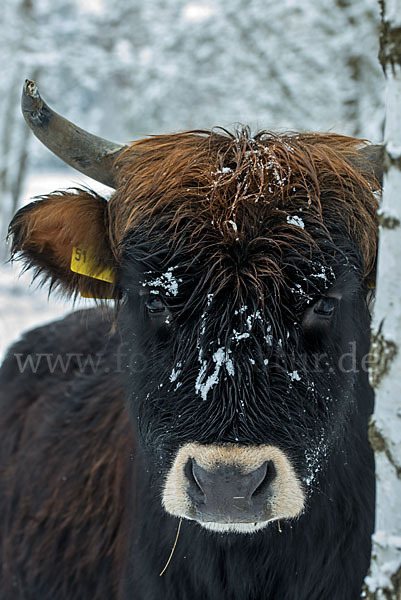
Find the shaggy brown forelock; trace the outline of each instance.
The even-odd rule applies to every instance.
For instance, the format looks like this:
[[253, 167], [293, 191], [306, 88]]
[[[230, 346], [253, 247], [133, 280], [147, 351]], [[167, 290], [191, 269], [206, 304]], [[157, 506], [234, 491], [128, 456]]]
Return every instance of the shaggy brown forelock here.
[[[194, 131], [170, 135], [156, 136], [134, 143], [119, 157], [120, 185], [109, 203], [110, 231], [113, 247], [117, 249], [117, 256], [121, 253], [132, 229], [145, 223], [149, 232], [165, 230], [174, 239], [176, 232], [191, 223], [189, 234], [198, 241], [209, 234], [225, 242], [234, 241], [246, 234], [250, 215], [262, 217], [268, 229], [282, 227], [284, 213], [290, 215], [295, 211], [307, 219], [313, 218], [330, 231], [342, 225], [360, 249], [364, 262], [366, 276], [371, 273], [375, 260], [377, 245], [377, 201], [373, 192], [379, 187], [368, 164], [364, 173], [357, 172], [352, 163], [363, 143], [358, 139], [332, 134], [298, 134], [278, 135], [264, 131], [252, 137], [246, 128], [232, 134], [224, 130]], [[301, 238], [314, 242], [307, 230], [289, 224], [286, 228], [286, 240], [291, 243]]]

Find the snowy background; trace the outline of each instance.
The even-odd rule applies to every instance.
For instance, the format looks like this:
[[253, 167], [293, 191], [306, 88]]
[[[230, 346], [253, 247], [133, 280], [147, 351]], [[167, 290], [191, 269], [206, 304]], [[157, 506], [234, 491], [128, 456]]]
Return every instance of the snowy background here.
[[220, 126], [229, 127], [239, 122], [251, 125], [255, 129], [330, 130], [380, 141], [382, 137], [384, 80], [377, 58], [378, 48], [379, 8], [377, 0], [247, 0], [57, 0], [8, 0], [3, 3], [0, 23], [1, 97], [0, 145], [1, 151], [0, 176], [0, 287], [0, 352], [25, 329], [71, 310], [73, 305], [52, 299], [48, 302], [46, 291], [29, 288], [29, 274], [17, 279], [18, 268], [6, 266], [7, 250], [4, 240], [8, 222], [15, 210], [32, 196], [89, 181], [65, 167], [31, 136], [20, 113], [19, 98], [24, 78], [37, 79], [43, 97], [57, 111], [93, 133], [118, 141], [128, 141], [150, 134], [193, 128]]

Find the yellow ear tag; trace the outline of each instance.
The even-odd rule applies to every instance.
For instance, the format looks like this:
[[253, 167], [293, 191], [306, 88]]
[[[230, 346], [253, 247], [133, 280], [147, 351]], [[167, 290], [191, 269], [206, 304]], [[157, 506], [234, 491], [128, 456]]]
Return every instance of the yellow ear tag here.
[[[82, 275], [100, 280], [109, 283], [114, 283], [115, 277], [113, 270], [111, 268], [98, 266], [94, 257], [93, 250], [89, 247], [78, 246], [80, 247], [73, 247], [70, 269], [74, 272]], [[93, 296], [81, 293], [81, 297], [89, 298]]]

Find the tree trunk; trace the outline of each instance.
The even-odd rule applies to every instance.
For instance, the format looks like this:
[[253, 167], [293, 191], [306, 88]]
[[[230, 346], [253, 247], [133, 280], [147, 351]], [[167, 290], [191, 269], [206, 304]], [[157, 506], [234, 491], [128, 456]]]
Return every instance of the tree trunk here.
[[[23, 82], [21, 76], [26, 59], [29, 55], [29, 33], [33, 35], [35, 21], [34, 20], [33, 6], [31, 0], [23, 0], [15, 6], [15, 21], [21, 24], [20, 34], [15, 41], [15, 54], [20, 57], [9, 67], [8, 88], [4, 91], [5, 101], [5, 107], [2, 128], [0, 132], [0, 145], [2, 160], [0, 170], [0, 194], [1, 198], [0, 211], [0, 265], [8, 258], [8, 247], [5, 241], [8, 228], [8, 224], [16, 210], [21, 199], [21, 194], [26, 174], [30, 133], [21, 114], [20, 105], [20, 96]], [[40, 69], [35, 67], [31, 73], [31, 78], [37, 78]]]
[[365, 598], [379, 600], [401, 600], [401, 204], [400, 200], [401, 180], [401, 0], [382, 0], [382, 32], [380, 58], [387, 80], [386, 119], [385, 135], [386, 149], [383, 201], [379, 213], [380, 233], [378, 265], [377, 293], [373, 324], [371, 356], [371, 382], [375, 390], [376, 398], [375, 414], [372, 420], [370, 434], [376, 457], [377, 489], [376, 529], [373, 539], [373, 548], [370, 572], [366, 580]]

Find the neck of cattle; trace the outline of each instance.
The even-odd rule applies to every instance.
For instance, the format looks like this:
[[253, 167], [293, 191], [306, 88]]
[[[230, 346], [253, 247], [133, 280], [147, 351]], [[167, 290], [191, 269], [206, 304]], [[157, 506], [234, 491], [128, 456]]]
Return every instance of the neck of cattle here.
[[[244, 130], [236, 132], [190, 132], [142, 140], [120, 151], [112, 180], [117, 188], [108, 202], [87, 190], [56, 192], [22, 209], [10, 224], [14, 253], [65, 293], [115, 298], [117, 310], [114, 315], [100, 308], [76, 313], [59, 322], [30, 333], [11, 350], [1, 370], [4, 481], [1, 485], [3, 579], [0, 600], [60, 600], [109, 598], [119, 600], [358, 600], [369, 563], [374, 516], [374, 466], [367, 431], [374, 398], [368, 382], [369, 321], [368, 299], [374, 275], [377, 233], [375, 192], [379, 187], [371, 162], [360, 141], [335, 135], [295, 134], [281, 137], [265, 131], [253, 137]], [[67, 365], [43, 360], [34, 370], [26, 368], [26, 355], [51, 356], [71, 356]], [[82, 356], [98, 357], [95, 367], [89, 360], [82, 364]], [[89, 258], [84, 271], [75, 264]]]

